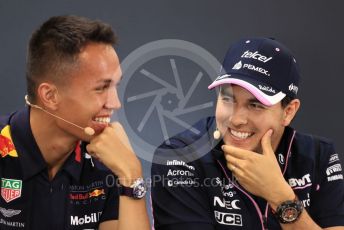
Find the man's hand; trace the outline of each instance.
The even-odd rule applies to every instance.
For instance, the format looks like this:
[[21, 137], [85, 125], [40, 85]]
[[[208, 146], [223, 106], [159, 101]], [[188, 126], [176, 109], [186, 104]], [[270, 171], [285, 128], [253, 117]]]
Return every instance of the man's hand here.
[[255, 195], [263, 198], [269, 202], [270, 206], [274, 209], [282, 202], [288, 200], [292, 200], [295, 198], [295, 194], [284, 178], [281, 171], [274, 152], [271, 145], [271, 139], [272, 131], [271, 129], [266, 132], [261, 141], [263, 153], [261, 154], [227, 145], [224, 145], [222, 148], [225, 154], [225, 157], [227, 161], [227, 166], [232, 172], [238, 181], [246, 190]]
[[117, 175], [121, 184], [125, 186], [130, 186], [136, 178], [142, 177], [142, 170], [140, 162], [136, 156], [131, 146], [128, 138], [121, 124], [117, 122], [114, 122], [104, 129], [104, 131], [93, 139], [91, 141], [87, 148], [88, 153], [99, 160], [110, 169], [113, 173]]

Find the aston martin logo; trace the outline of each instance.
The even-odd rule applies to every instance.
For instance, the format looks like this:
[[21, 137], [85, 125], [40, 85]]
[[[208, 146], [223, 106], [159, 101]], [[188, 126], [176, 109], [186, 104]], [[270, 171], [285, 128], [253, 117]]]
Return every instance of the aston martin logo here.
[[21, 210], [6, 209], [1, 207], [0, 206], [0, 211], [4, 217], [12, 217], [21, 213]]

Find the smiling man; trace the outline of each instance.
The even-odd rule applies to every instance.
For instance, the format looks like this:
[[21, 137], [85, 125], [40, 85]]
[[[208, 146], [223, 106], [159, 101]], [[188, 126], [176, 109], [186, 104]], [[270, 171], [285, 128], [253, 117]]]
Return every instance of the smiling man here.
[[289, 126], [300, 106], [300, 101], [297, 97], [300, 76], [297, 61], [286, 47], [273, 39], [263, 38], [253, 38], [239, 40], [227, 52], [220, 75], [208, 88], [219, 88], [215, 118], [207, 118], [196, 124], [193, 130], [199, 130], [200, 134], [189, 130], [172, 138], [159, 147], [155, 154], [155, 163], [152, 167], [152, 177], [157, 181], [152, 189], [155, 226], [157, 230], [189, 230], [200, 229], [204, 230], [251, 229], [344, 229], [344, 184], [342, 168], [340, 160], [341, 155], [336, 152], [332, 143], [327, 139], [299, 133]]
[[117, 86], [121, 79], [121, 71], [118, 57], [113, 47], [116, 42], [116, 37], [110, 26], [102, 22], [76, 16], [59, 16], [51, 18], [33, 33], [28, 47], [27, 70], [27, 108], [0, 119], [0, 177], [1, 181], [0, 214], [0, 229], [35, 229], [39, 230], [56, 229], [87, 229], [114, 230], [150, 229], [145, 203], [145, 187], [142, 177], [141, 165], [132, 148], [124, 130], [118, 122], [110, 123], [110, 118], [121, 106], [117, 93]]

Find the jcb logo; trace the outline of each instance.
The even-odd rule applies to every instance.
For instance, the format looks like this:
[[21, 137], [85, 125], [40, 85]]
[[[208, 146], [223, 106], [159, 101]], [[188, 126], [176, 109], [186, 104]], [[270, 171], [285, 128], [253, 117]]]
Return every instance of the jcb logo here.
[[241, 226], [243, 225], [242, 220], [242, 216], [240, 214], [230, 213], [226, 213], [215, 211], [214, 212], [216, 221], [221, 224], [228, 225], [237, 226]]

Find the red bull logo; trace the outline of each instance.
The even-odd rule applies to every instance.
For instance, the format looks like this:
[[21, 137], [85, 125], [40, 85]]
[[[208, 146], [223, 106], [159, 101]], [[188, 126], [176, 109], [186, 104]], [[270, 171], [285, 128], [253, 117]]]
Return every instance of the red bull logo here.
[[83, 193], [74, 194], [73, 193], [69, 194], [70, 201], [71, 200], [85, 200], [89, 198], [89, 193], [81, 194]]
[[4, 158], [4, 157], [9, 156], [14, 157], [18, 157], [18, 155], [12, 140], [10, 130], [10, 126], [8, 125], [1, 130], [0, 137], [0, 156]]
[[97, 189], [93, 190], [93, 191], [89, 193], [89, 197], [91, 198], [92, 197], [97, 197], [101, 195], [105, 194], [105, 193], [104, 189]]

